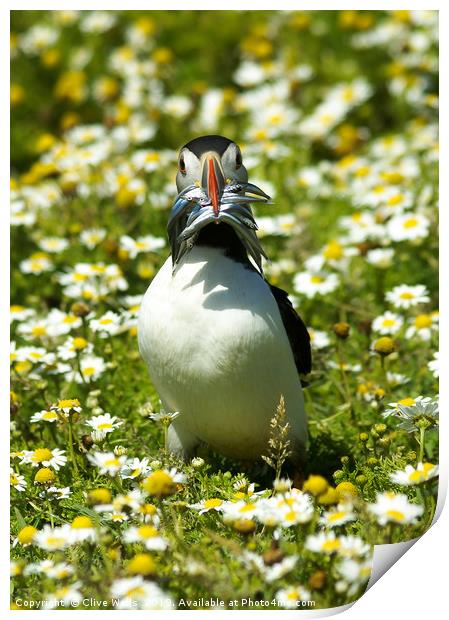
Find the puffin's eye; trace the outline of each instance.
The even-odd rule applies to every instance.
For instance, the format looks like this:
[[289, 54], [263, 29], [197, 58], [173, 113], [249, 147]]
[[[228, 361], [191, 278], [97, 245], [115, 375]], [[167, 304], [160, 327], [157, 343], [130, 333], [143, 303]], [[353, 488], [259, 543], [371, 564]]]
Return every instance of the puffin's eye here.
[[181, 156], [179, 160], [179, 169], [182, 174], [186, 174], [186, 170], [185, 161], [183, 156]]
[[235, 160], [236, 168], [237, 169], [239, 169], [242, 165], [242, 156], [240, 150], [237, 150], [236, 157], [236, 162]]

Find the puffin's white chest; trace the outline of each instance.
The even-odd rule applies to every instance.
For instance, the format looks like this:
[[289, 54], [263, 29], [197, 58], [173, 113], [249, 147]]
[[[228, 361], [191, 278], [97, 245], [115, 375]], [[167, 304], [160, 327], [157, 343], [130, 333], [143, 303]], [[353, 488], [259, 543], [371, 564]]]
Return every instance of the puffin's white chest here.
[[173, 274], [171, 258], [166, 261], [146, 292], [139, 315], [139, 348], [148, 365], [151, 377], [166, 407], [181, 412], [179, 421], [202, 441], [231, 456], [253, 458], [267, 451], [268, 427], [282, 393], [284, 397], [294, 440], [301, 444], [306, 440], [306, 425], [301, 387], [288, 341], [276, 302], [267, 285], [257, 273], [224, 256], [221, 250], [198, 246], [191, 251]]

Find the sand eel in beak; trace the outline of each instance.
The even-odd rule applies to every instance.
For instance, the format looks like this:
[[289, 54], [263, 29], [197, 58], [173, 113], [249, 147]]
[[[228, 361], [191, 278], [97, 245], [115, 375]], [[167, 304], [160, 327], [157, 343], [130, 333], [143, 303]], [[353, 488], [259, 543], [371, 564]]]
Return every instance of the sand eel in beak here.
[[180, 411], [169, 430], [169, 450], [184, 458], [191, 458], [200, 443], [206, 443], [215, 450], [233, 458], [255, 460], [268, 453], [269, 425], [281, 396], [285, 399], [287, 419], [290, 425], [291, 459], [294, 466], [303, 462], [307, 438], [307, 425], [300, 375], [311, 371], [310, 339], [306, 327], [293, 308], [285, 291], [268, 284], [263, 275], [262, 259], [265, 255], [257, 236], [257, 227], [250, 204], [267, 202], [269, 198], [262, 190], [249, 182], [238, 145], [222, 136], [204, 136], [193, 140], [182, 148], [179, 155], [179, 168], [176, 180], [178, 192], [168, 225], [171, 254], [148, 288], [141, 307], [138, 327], [139, 347], [166, 411]]

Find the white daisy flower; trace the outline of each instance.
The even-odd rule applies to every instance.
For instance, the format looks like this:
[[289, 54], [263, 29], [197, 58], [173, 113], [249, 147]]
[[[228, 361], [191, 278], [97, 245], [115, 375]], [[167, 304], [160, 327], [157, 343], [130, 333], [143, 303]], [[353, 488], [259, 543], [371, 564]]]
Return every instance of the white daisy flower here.
[[24, 476], [20, 474], [16, 473], [12, 467], [10, 467], [10, 485], [20, 492], [25, 490], [27, 483]]
[[317, 330], [309, 327], [309, 332], [311, 344], [312, 348], [319, 350], [330, 346], [331, 342], [329, 335], [325, 331]]
[[80, 237], [81, 243], [89, 249], [93, 249], [105, 238], [106, 234], [106, 229], [97, 228], [95, 229], [86, 229], [81, 232]]
[[224, 500], [217, 498], [212, 498], [205, 500], [201, 500], [200, 502], [193, 504], [189, 504], [188, 507], [193, 509], [198, 510], [200, 515], [210, 511], [221, 511], [224, 503]]
[[411, 465], [406, 465], [404, 470], [399, 470], [391, 474], [390, 475], [391, 480], [397, 484], [405, 486], [413, 486], [429, 480], [437, 476], [439, 472], [439, 467], [430, 463], [419, 463], [416, 468]]
[[89, 323], [90, 329], [104, 338], [110, 335], [115, 335], [121, 332], [121, 320], [120, 316], [112, 311], [109, 311], [97, 319], [91, 319]]
[[33, 451], [24, 451], [22, 458], [21, 463], [30, 464], [34, 467], [51, 467], [57, 471], [67, 463], [67, 458], [65, 455], [65, 450], [56, 449], [50, 450], [47, 448], [39, 448]]
[[439, 378], [439, 352], [435, 352], [433, 356], [433, 358], [427, 365], [429, 369], [432, 373], [435, 378]]
[[308, 535], [305, 542], [305, 548], [316, 553], [322, 553], [326, 555], [330, 555], [337, 552], [340, 552], [342, 547], [341, 538], [336, 536], [334, 532], [320, 532], [315, 535]]
[[156, 252], [165, 246], [165, 240], [162, 238], [158, 238], [151, 235], [148, 235], [144, 237], [140, 237], [135, 240], [128, 236], [125, 235], [120, 237], [120, 247], [127, 252], [130, 258], [132, 259], [142, 252]]
[[407, 213], [395, 216], [389, 220], [386, 226], [388, 236], [394, 241], [414, 240], [426, 238], [429, 232], [430, 221], [423, 215], [415, 213]]
[[136, 479], [140, 477], [147, 477], [152, 470], [149, 464], [149, 460], [146, 456], [142, 459], [137, 458], [129, 459], [123, 468], [120, 474], [123, 479]]
[[373, 320], [372, 327], [373, 331], [379, 333], [383, 335], [392, 335], [397, 333], [401, 328], [403, 324], [403, 320], [401, 316], [397, 314], [387, 310], [384, 314], [380, 315]]
[[69, 371], [69, 378], [73, 378], [78, 383], [89, 383], [97, 380], [102, 375], [106, 368], [106, 364], [103, 358], [89, 354], [88, 356], [82, 357], [79, 364], [80, 368], [80, 372], [70, 373]]
[[105, 413], [97, 416], [94, 416], [84, 422], [94, 430], [98, 430], [102, 431], [106, 434], [111, 432], [120, 427], [124, 422], [123, 420], [119, 420], [116, 416], [113, 416], [109, 413]]
[[47, 595], [48, 599], [49, 599], [46, 606], [50, 609], [55, 608], [59, 608], [62, 602], [63, 606], [78, 605], [81, 601], [83, 597], [80, 591], [82, 585], [81, 582], [75, 582], [69, 585], [63, 586], [55, 590], [51, 595]]
[[438, 320], [438, 315], [434, 316], [430, 314], [420, 314], [410, 320], [410, 325], [406, 331], [405, 338], [417, 338], [423, 341], [429, 341], [431, 338], [433, 333], [438, 331], [439, 327]]
[[148, 550], [163, 551], [167, 548], [168, 545], [166, 540], [162, 537], [157, 529], [152, 525], [148, 524], [144, 524], [140, 526], [133, 526], [124, 531], [123, 540], [126, 543], [142, 542]]
[[368, 251], [366, 255], [366, 261], [370, 264], [381, 269], [385, 269], [389, 267], [393, 264], [394, 250], [391, 248], [380, 248], [374, 249]]
[[430, 301], [430, 299], [427, 288], [423, 285], [410, 286], [403, 284], [396, 287], [386, 293], [386, 300], [392, 304], [396, 308], [408, 309], [422, 303], [426, 303]]
[[37, 253], [28, 259], [21, 261], [20, 265], [20, 270], [25, 274], [39, 275], [40, 274], [50, 270], [53, 268], [53, 264], [47, 256]]
[[84, 516], [79, 516], [74, 519], [70, 525], [70, 541], [72, 544], [78, 542], [82, 542], [87, 541], [92, 543], [96, 542], [97, 538], [97, 533], [95, 529], [94, 525], [90, 517]]
[[65, 250], [69, 246], [69, 242], [65, 239], [57, 237], [47, 237], [41, 239], [38, 243], [39, 247], [46, 252], [53, 253], [59, 253]]
[[311, 601], [311, 595], [309, 591], [301, 585], [294, 585], [278, 590], [275, 595], [276, 600], [278, 604], [285, 608], [290, 609], [295, 609], [301, 606], [302, 601]]
[[329, 511], [323, 513], [322, 517], [320, 519], [320, 523], [326, 527], [331, 528], [341, 525], [350, 521], [353, 521], [357, 518], [352, 509], [352, 505], [344, 504], [339, 504], [337, 507]]
[[406, 495], [401, 494], [397, 494], [393, 492], [385, 492], [377, 495], [375, 503], [368, 504], [368, 510], [377, 517], [377, 520], [380, 525], [384, 525], [389, 522], [403, 525], [416, 522], [417, 518], [422, 515], [424, 510], [422, 506], [410, 503]]
[[49, 496], [53, 495], [55, 498], [59, 500], [68, 499], [72, 493], [70, 487], [55, 487], [53, 486], [46, 489], [46, 495]]
[[110, 596], [114, 599], [120, 600], [116, 608], [133, 610], [138, 609], [156, 609], [161, 610], [174, 608], [175, 604], [167, 593], [163, 591], [154, 583], [144, 579], [141, 575], [129, 578], [119, 579], [112, 583], [110, 591]]
[[71, 544], [71, 529], [69, 524], [65, 524], [62, 526], [54, 528], [46, 524], [44, 528], [36, 533], [33, 542], [38, 547], [46, 551], [53, 551], [62, 550]]
[[34, 413], [30, 419], [31, 424], [32, 423], [36, 423], [41, 421], [48, 422], [53, 422], [58, 421], [58, 416], [56, 412], [55, 411], [43, 410], [42, 411]]
[[117, 456], [112, 452], [101, 453], [96, 451], [94, 454], [88, 454], [87, 456], [89, 461], [100, 470], [100, 474], [107, 474], [111, 476], [114, 476], [120, 472], [124, 466], [127, 459], [126, 455]]
[[318, 274], [306, 272], [301, 272], [294, 275], [293, 284], [295, 291], [299, 294], [304, 295], [309, 299], [313, 298], [317, 295], [326, 295], [336, 290], [339, 285], [339, 279], [337, 275], [333, 273], [327, 274], [322, 273]]
[[23, 321], [31, 317], [35, 314], [35, 310], [30, 308], [29, 308], [16, 304], [10, 306], [10, 318], [11, 322], [16, 320], [19, 321]]

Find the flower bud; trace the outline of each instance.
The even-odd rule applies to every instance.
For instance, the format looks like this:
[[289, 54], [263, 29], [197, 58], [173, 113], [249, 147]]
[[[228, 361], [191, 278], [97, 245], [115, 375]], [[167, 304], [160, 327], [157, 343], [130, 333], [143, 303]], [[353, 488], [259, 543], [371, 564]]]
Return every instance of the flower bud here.
[[395, 351], [395, 344], [392, 338], [387, 336], [383, 336], [374, 342], [373, 347], [374, 351], [378, 353], [379, 355], [383, 356], [387, 356]]
[[90, 307], [84, 302], [77, 302], [73, 303], [70, 309], [71, 313], [78, 317], [82, 318], [88, 315], [90, 311]]
[[333, 330], [336, 336], [341, 339], [344, 340], [348, 338], [350, 331], [350, 326], [348, 323], [344, 322], [338, 322], [333, 325]]

